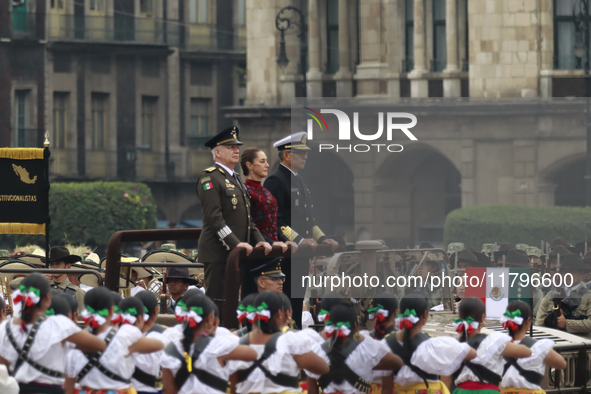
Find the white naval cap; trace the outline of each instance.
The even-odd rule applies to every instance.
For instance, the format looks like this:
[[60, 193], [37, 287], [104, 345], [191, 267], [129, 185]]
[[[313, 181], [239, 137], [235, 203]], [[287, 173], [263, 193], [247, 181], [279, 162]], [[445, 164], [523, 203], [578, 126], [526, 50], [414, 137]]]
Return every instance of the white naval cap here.
[[301, 131], [288, 136], [283, 138], [279, 140], [274, 143], [273, 147], [279, 150], [285, 150], [289, 149], [300, 150], [311, 150], [307, 145], [307, 134], [305, 131]]

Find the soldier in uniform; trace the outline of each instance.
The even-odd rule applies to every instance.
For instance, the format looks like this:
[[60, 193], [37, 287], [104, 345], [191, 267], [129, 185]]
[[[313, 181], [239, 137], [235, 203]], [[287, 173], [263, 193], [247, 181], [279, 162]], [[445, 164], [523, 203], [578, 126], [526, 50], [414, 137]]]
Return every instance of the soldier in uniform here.
[[[79, 307], [79, 312], [84, 311], [84, 300], [85, 292], [77, 286], [73, 285], [69, 280], [67, 274], [51, 274], [52, 280], [51, 278], [50, 286], [54, 289], [64, 294], [72, 296], [77, 300]], [[50, 249], [49, 258], [43, 258], [42, 260], [48, 263], [50, 269], [67, 269], [71, 268], [71, 265], [81, 260], [81, 256], [71, 255], [67, 247], [59, 246], [55, 246]]]
[[282, 256], [278, 258], [271, 260], [260, 266], [251, 270], [252, 275], [255, 279], [256, 286], [259, 294], [265, 291], [272, 291], [282, 293], [286, 275], [282, 272], [281, 263], [285, 260]]
[[197, 182], [197, 194], [202, 206], [203, 218], [203, 226], [198, 245], [199, 261], [205, 264], [204, 275], [206, 294], [216, 302], [221, 314], [224, 289], [224, 284], [226, 261], [231, 250], [240, 247], [245, 249], [248, 256], [252, 251], [253, 247], [263, 246], [267, 255], [273, 249], [264, 239], [262, 235], [256, 227], [250, 215], [250, 200], [245, 186], [234, 169], [240, 158], [239, 146], [243, 144], [238, 139], [239, 131], [237, 127], [232, 127], [222, 131], [205, 143], [206, 147], [210, 148], [214, 157], [215, 165], [204, 170]]
[[572, 275], [572, 285], [553, 290], [548, 293], [541, 302], [536, 319], [535, 324], [557, 329], [576, 334], [587, 334], [591, 333], [591, 294], [586, 285], [582, 280], [584, 272], [583, 258], [577, 254], [570, 254], [565, 256], [560, 266], [560, 272], [563, 277], [563, 283], [570, 284], [570, 278]]
[[[273, 146], [279, 150], [280, 165], [267, 179], [264, 184], [265, 188], [270, 191], [277, 201], [278, 207], [277, 219], [278, 225], [285, 236], [291, 241], [301, 245], [309, 245], [314, 248], [320, 243], [332, 245], [333, 252], [338, 247], [338, 243], [332, 239], [327, 238], [321, 230], [315, 223], [315, 217], [313, 213], [314, 205], [310, 192], [298, 173], [305, 168], [308, 153], [310, 149], [307, 145], [307, 132], [299, 132], [275, 142]], [[287, 276], [284, 286], [284, 291], [291, 299], [293, 310], [293, 320], [300, 325], [302, 313], [304, 292], [302, 288], [302, 298], [292, 298], [291, 261], [286, 261], [285, 271]], [[308, 275], [309, 267], [298, 263], [295, 278]]]

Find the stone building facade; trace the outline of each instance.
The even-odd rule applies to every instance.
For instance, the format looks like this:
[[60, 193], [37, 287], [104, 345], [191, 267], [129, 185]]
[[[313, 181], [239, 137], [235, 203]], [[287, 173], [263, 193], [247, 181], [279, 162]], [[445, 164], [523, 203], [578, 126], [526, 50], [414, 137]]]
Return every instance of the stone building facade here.
[[[425, 107], [437, 114], [437, 123], [427, 122], [417, 126], [418, 142], [405, 143], [405, 152], [388, 158], [359, 155], [345, 159], [341, 155], [319, 154], [310, 156], [306, 175], [312, 188], [317, 188], [320, 223], [324, 220], [329, 232], [347, 234], [349, 239], [382, 238], [392, 247], [412, 246], [423, 240], [441, 242], [445, 216], [455, 208], [480, 204], [585, 205], [585, 134], [584, 111], [579, 102], [568, 105], [566, 101], [544, 105], [522, 100], [526, 98], [579, 97], [585, 96], [584, 61], [574, 55], [576, 35], [573, 12], [579, 0], [258, 0], [247, 3], [247, 19], [257, 21], [247, 26], [247, 97], [245, 106], [228, 108], [225, 116], [238, 120], [246, 142], [272, 151], [272, 142], [291, 132], [290, 107], [294, 96], [325, 97], [391, 98], [419, 109]], [[286, 38], [287, 67], [279, 67], [280, 37], [274, 22], [281, 9], [290, 5], [299, 8], [306, 17], [305, 42], [301, 44], [296, 28]], [[470, 98], [471, 103], [461, 107], [451, 106], [450, 101]], [[499, 99], [486, 105], [478, 100]], [[343, 200], [343, 192], [355, 197]], [[589, 27], [589, 17], [582, 21]]]
[[159, 219], [173, 223], [198, 224], [202, 213], [195, 196], [194, 181], [212, 158], [201, 144], [219, 130], [234, 123], [219, 110], [223, 106], [239, 105], [245, 98], [245, 0], [22, 0], [18, 1], [0, 0], [0, 146], [42, 146], [45, 131], [49, 132], [51, 147], [50, 174], [54, 181], [117, 180], [143, 181], [149, 184], [157, 201]]

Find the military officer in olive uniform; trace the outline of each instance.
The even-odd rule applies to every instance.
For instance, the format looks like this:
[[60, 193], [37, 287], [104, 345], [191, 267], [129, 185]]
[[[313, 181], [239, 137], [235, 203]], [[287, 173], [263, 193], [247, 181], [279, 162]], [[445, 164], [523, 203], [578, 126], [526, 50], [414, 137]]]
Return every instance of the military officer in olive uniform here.
[[217, 303], [221, 314], [224, 291], [224, 282], [226, 262], [231, 250], [240, 247], [245, 248], [247, 256], [251, 253], [254, 245], [264, 247], [266, 255], [272, 248], [264, 239], [250, 216], [250, 199], [245, 187], [238, 175], [233, 169], [240, 159], [239, 146], [243, 144], [238, 140], [239, 132], [238, 127], [231, 127], [221, 132], [205, 143], [206, 147], [210, 148], [214, 157], [215, 165], [204, 170], [197, 182], [197, 194], [202, 206], [203, 218], [203, 225], [198, 244], [198, 251], [199, 261], [205, 263], [204, 277], [206, 290], [206, 294]]
[[[279, 227], [283, 233], [290, 241], [295, 242], [299, 245], [309, 245], [314, 248], [320, 243], [330, 244], [334, 252], [339, 244], [332, 239], [328, 239], [315, 223], [315, 217], [313, 212], [314, 206], [311, 194], [298, 173], [305, 168], [308, 153], [310, 149], [307, 145], [307, 132], [299, 132], [284, 138], [274, 143], [274, 147], [279, 150], [280, 165], [265, 181], [264, 186], [277, 199], [278, 209], [277, 218]], [[287, 276], [284, 286], [284, 293], [292, 299], [293, 319], [299, 327], [301, 319], [305, 289], [299, 287], [293, 294], [301, 294], [301, 297], [292, 297], [292, 272], [296, 283], [302, 283], [298, 278], [309, 274], [309, 267], [304, 264], [291, 267], [292, 261], [287, 260], [283, 271]]]
[[[51, 274], [51, 279], [50, 286], [54, 289], [63, 293], [64, 294], [72, 296], [77, 300], [79, 307], [79, 312], [81, 312], [85, 309], [84, 300], [85, 292], [77, 286], [73, 285], [69, 280], [67, 274]], [[70, 269], [72, 264], [81, 260], [81, 256], [71, 255], [67, 247], [59, 246], [55, 246], [50, 249], [49, 258], [43, 258], [42, 261], [48, 263], [50, 269]]]
[[565, 256], [561, 264], [560, 271], [563, 277], [563, 283], [571, 284], [570, 278], [572, 275], [572, 285], [569, 287], [564, 286], [563, 288], [550, 291], [543, 299], [539, 307], [535, 323], [537, 325], [563, 330], [575, 334], [587, 334], [591, 333], [591, 292], [582, 281], [584, 271], [583, 258], [577, 254], [570, 254]]

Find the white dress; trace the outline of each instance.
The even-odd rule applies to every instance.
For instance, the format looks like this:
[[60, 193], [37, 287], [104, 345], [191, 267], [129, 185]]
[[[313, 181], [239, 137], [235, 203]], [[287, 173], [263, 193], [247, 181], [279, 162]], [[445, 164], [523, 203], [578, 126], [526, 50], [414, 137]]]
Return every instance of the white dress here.
[[[414, 352], [411, 358], [411, 363], [427, 373], [444, 376], [452, 375], [461, 365], [464, 359], [470, 351], [470, 346], [466, 343], [459, 343], [456, 339], [449, 337], [433, 337], [421, 343]], [[410, 386], [419, 383], [423, 383], [423, 379], [413, 372], [409, 366], [404, 365], [395, 376], [394, 383], [400, 386]], [[402, 341], [398, 342], [402, 345]]]
[[[137, 327], [127, 324], [123, 324], [119, 329], [100, 359], [99, 363], [108, 370], [117, 375], [125, 379], [130, 379], [135, 369], [135, 360], [136, 354], [129, 354], [129, 347], [143, 337], [142, 333]], [[110, 379], [102, 373], [95, 367], [82, 379], [78, 382], [81, 387], [86, 387], [94, 389], [99, 389], [122, 390], [130, 387], [130, 384]], [[75, 379], [88, 362], [87, 357], [79, 350], [72, 350], [68, 355], [67, 367], [66, 371], [66, 375]], [[106, 331], [96, 336], [104, 340], [111, 329], [107, 329]]]
[[[504, 333], [496, 332], [492, 332], [482, 341], [477, 350], [477, 357], [470, 361], [471, 363], [481, 365], [500, 376], [503, 372], [504, 362], [502, 354], [507, 344], [511, 341], [511, 337]], [[460, 373], [458, 377], [455, 381], [456, 386], [467, 381], [479, 382], [478, 378], [470, 369], [466, 367]]]
[[[239, 340], [237, 336], [220, 334], [213, 337], [211, 341], [198, 358], [193, 365], [193, 368], [201, 369], [225, 380], [229, 380], [229, 373], [228, 369], [221, 365], [218, 360], [218, 357], [231, 353], [239, 344]], [[220, 394], [221, 392], [199, 381], [194, 374], [190, 374], [184, 385], [179, 389], [178, 394], [191, 394], [195, 393], [204, 394]], [[182, 364], [181, 361], [174, 357], [165, 353], [162, 358], [161, 367], [171, 370], [172, 374], [176, 375]], [[181, 355], [184, 355], [184, 350], [181, 341], [177, 339], [172, 341]], [[195, 345], [191, 345], [190, 351], [192, 355]]]
[[[549, 339], [543, 339], [537, 341], [531, 349], [532, 353], [531, 357], [517, 359], [517, 363], [524, 369], [534, 371], [543, 375], [545, 374], [546, 370], [544, 359], [553, 348], [554, 342]], [[500, 387], [503, 388], [509, 387], [523, 389], [539, 390], [542, 387], [531, 383], [521, 376], [516, 368], [510, 367], [504, 375]], [[512, 342], [517, 344], [521, 341]]]
[[[276, 344], [276, 350], [263, 364], [271, 374], [276, 375], [282, 373], [292, 376], [298, 376], [300, 370], [292, 356], [305, 354], [311, 351], [319, 351], [319, 346], [304, 335], [301, 335], [294, 331], [289, 331], [279, 337]], [[287, 387], [278, 385], [267, 379], [263, 371], [256, 367], [244, 382], [237, 383], [236, 392], [241, 394], [254, 393], [266, 394], [271, 393], [280, 393], [284, 391], [295, 393], [296, 392], [302, 392], [301, 388]], [[248, 368], [253, 362], [237, 361], [230, 361], [229, 366], [230, 372]], [[265, 345], [257, 344], [250, 344], [256, 351], [259, 358], [264, 352]]]
[[[136, 367], [153, 376], [158, 376], [160, 373], [160, 365], [164, 353], [162, 349], [161, 351], [145, 354], [136, 354], [135, 359]], [[132, 378], [132, 382], [131, 384], [137, 391], [144, 392], [159, 392], [160, 390], [153, 387], [147, 386], [140, 382]], [[156, 339], [162, 342], [166, 346], [169, 342], [161, 333], [153, 331], [145, 335], [147, 338]]]
[[[43, 366], [58, 372], [64, 373], [68, 346], [62, 343], [68, 337], [80, 331], [79, 327], [64, 315], [55, 315], [47, 318], [40, 326], [29, 353], [29, 358]], [[22, 348], [33, 325], [28, 324], [24, 333], [20, 331], [20, 325], [13, 324], [13, 320], [9, 319], [0, 324], [0, 355], [10, 363], [11, 370], [13, 370], [19, 355], [8, 340], [6, 329], [10, 330], [19, 347]], [[20, 383], [29, 383], [33, 382], [47, 384], [64, 384], [64, 378], [54, 378], [46, 375], [24, 362], [17, 372], [15, 378]]]
[[[373, 369], [390, 351], [387, 345], [370, 337], [366, 337], [349, 355], [345, 361], [346, 365], [360, 377], [371, 382]], [[322, 391], [325, 393], [334, 393], [338, 391], [344, 394], [362, 394], [362, 392], [353, 387], [350, 383], [345, 380], [341, 384], [331, 383]], [[327, 355], [322, 348], [318, 348], [317, 353], [321, 357], [330, 365], [330, 361]], [[306, 371], [309, 376], [317, 380], [321, 377], [320, 376]]]

